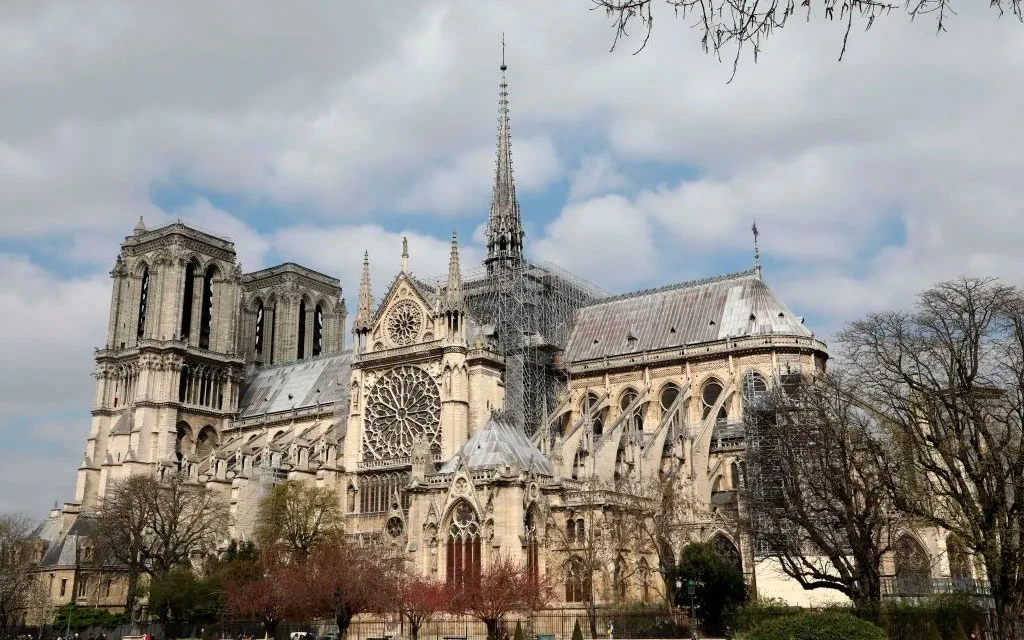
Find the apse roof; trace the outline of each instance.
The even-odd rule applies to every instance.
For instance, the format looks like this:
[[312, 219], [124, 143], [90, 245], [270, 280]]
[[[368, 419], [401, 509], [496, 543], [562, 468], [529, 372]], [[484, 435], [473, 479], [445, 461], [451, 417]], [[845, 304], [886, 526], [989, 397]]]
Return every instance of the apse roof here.
[[578, 361], [721, 340], [726, 338], [769, 334], [808, 337], [814, 336], [774, 294], [753, 270], [688, 282], [606, 298], [579, 310], [566, 350], [569, 361]]
[[347, 401], [348, 395], [349, 369], [352, 355], [350, 350], [339, 353], [260, 369], [246, 380], [240, 404], [239, 417], [246, 418], [268, 413], [272, 413]]
[[523, 470], [532, 470], [537, 474], [554, 477], [555, 473], [551, 463], [519, 428], [505, 418], [493, 413], [485, 426], [470, 438], [461, 449], [460, 455], [454, 457], [445, 463], [438, 473], [453, 473], [459, 468], [459, 457], [465, 458], [468, 469], [492, 468], [516, 464]]

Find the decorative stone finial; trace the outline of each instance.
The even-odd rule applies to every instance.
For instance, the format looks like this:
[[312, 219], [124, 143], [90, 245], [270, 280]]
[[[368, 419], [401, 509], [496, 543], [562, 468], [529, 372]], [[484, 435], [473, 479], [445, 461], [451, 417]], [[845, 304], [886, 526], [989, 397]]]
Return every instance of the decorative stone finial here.
[[403, 273], [408, 273], [408, 263], [409, 259], [408, 246], [407, 238], [403, 236], [402, 241], [402, 266], [401, 268]]
[[134, 235], [138, 236], [143, 234], [147, 232], [147, 229], [144, 223], [143, 217], [141, 215], [139, 219], [134, 228]]

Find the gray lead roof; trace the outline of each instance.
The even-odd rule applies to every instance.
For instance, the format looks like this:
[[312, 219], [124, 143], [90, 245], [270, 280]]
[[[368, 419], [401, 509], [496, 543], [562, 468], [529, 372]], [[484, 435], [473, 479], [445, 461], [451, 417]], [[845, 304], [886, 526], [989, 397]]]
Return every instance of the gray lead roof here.
[[[552, 477], [556, 474], [550, 462], [521, 430], [497, 414], [493, 414], [485, 426], [470, 438], [461, 449], [461, 456], [465, 459], [469, 469], [477, 469], [492, 468], [517, 464], [521, 470], [532, 470], [537, 474]], [[439, 473], [453, 473], [458, 469], [459, 455], [445, 462]]]
[[566, 349], [568, 359], [573, 362], [716, 341], [732, 337], [760, 335], [784, 335], [809, 337], [813, 335], [756, 275], [754, 270], [619, 296], [600, 301], [577, 312], [576, 321]]
[[285, 411], [347, 401], [349, 393], [348, 389], [351, 351], [345, 351], [337, 354], [260, 369], [246, 381], [239, 407], [239, 418], [246, 418], [263, 414]]

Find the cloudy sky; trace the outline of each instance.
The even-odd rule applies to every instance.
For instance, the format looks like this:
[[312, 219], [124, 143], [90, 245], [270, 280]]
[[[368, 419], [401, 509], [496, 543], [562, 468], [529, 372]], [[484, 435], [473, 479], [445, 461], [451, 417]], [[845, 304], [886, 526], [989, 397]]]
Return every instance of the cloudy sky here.
[[628, 45], [609, 53], [612, 31], [587, 0], [253, 3], [25, 2], [0, 5], [0, 299], [4, 310], [0, 340], [0, 509], [40, 515], [56, 500], [69, 500], [90, 423], [92, 351], [105, 337], [112, 267], [120, 243], [141, 214], [150, 228], [177, 218], [234, 240], [246, 270], [290, 260], [339, 276], [353, 307], [362, 252], [370, 251], [377, 294], [398, 267], [401, 235], [409, 235], [412, 269], [425, 276], [445, 272], [448, 236], [454, 227], [463, 239], [465, 265], [478, 260], [493, 167], [501, 33], [506, 33], [515, 167], [530, 251], [614, 292], [750, 267], [752, 221], [760, 226], [766, 280], [823, 337], [867, 310], [907, 304], [929, 282], [967, 272], [1021, 279], [1024, 126], [1024, 26], [964, 1], [945, 35], [934, 36], [934, 23], [893, 15], [867, 34], [855, 33], [844, 61], [838, 64], [839, 28], [797, 20], [769, 41], [758, 65], [744, 64], [731, 84], [729, 68], [700, 52], [697, 33], [665, 13], [648, 47], [637, 56]]

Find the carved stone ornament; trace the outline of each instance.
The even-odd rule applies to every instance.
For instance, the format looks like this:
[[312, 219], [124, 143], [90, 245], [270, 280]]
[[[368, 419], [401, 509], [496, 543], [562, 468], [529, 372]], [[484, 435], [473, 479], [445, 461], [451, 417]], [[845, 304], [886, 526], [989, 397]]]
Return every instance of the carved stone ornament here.
[[423, 329], [424, 323], [424, 313], [418, 304], [411, 300], [402, 300], [392, 307], [385, 320], [389, 339], [397, 346], [403, 346], [411, 344], [416, 341]]
[[423, 369], [411, 366], [403, 366], [385, 372], [369, 390], [365, 403], [364, 457], [369, 460], [405, 457], [410, 456], [413, 443], [419, 439], [440, 445], [440, 397], [437, 385]]

